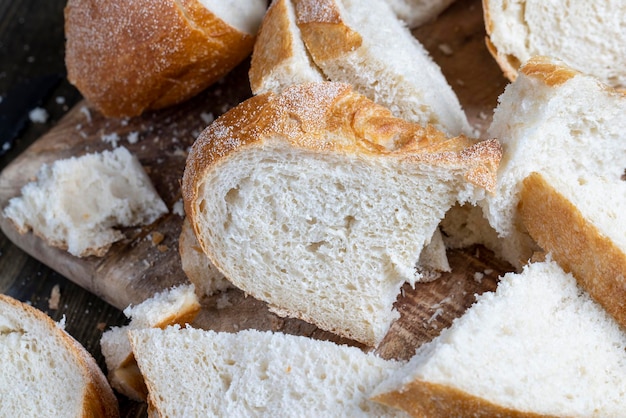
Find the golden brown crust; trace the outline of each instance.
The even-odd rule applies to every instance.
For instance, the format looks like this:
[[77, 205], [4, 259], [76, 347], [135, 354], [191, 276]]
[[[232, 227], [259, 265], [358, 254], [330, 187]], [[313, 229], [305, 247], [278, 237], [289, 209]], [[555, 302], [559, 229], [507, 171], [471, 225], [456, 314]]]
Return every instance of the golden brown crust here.
[[80, 371], [87, 383], [83, 393], [83, 409], [82, 416], [89, 417], [119, 417], [119, 412], [117, 400], [103, 373], [92, 356], [85, 348], [66, 332], [60, 328], [48, 315], [35, 308], [6, 295], [0, 294], [0, 302], [10, 306], [11, 308], [19, 311], [30, 320], [39, 322], [46, 327], [50, 335], [61, 342], [75, 358], [80, 366]]
[[572, 273], [580, 284], [622, 327], [626, 329], [626, 255], [608, 238], [600, 233], [594, 225], [585, 219], [577, 208], [546, 181], [544, 177], [537, 173], [533, 173], [524, 180], [520, 198], [519, 212], [524, 223], [530, 234], [545, 251], [551, 253], [554, 260], [565, 270]]
[[552, 87], [556, 87], [566, 82], [581, 73], [564, 65], [560, 65], [550, 58], [542, 56], [535, 56], [529, 60], [519, 71], [527, 76], [542, 80], [545, 85]]
[[493, 31], [493, 21], [489, 11], [490, 9], [488, 0], [482, 0], [483, 17], [486, 34], [485, 40], [485, 44], [488, 51], [502, 70], [503, 74], [509, 81], [513, 82], [517, 77], [521, 63], [517, 57], [509, 54], [501, 54], [491, 40], [490, 37]]
[[298, 25], [303, 40], [315, 62], [323, 62], [337, 58], [360, 47], [363, 42], [360, 34], [351, 29], [342, 21], [340, 12], [334, 0], [295, 0], [295, 7]]
[[166, 107], [188, 99], [218, 80], [251, 53], [255, 35], [243, 33], [227, 24], [209, 11], [196, 0], [142, 0], [130, 2], [111, 0], [69, 0], [65, 9], [66, 59], [68, 78], [79, 90], [87, 100], [106, 116], [117, 117], [135, 116], [146, 110]]
[[471, 417], [476, 418], [485, 417], [494, 418], [503, 417], [538, 418], [551, 416], [519, 411], [498, 405], [450, 386], [419, 380], [415, 380], [400, 390], [381, 394], [372, 399], [386, 405], [404, 410], [413, 416], [422, 418], [431, 417]]

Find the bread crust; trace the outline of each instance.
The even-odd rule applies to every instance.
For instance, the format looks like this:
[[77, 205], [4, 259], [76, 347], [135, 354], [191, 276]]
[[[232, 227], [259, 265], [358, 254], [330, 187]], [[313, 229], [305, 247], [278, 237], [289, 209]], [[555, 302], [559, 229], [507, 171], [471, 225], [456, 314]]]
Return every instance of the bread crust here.
[[83, 410], [76, 416], [93, 417], [119, 417], [118, 402], [103, 373], [93, 358], [85, 348], [66, 332], [61, 329], [49, 316], [35, 308], [6, 295], [0, 294], [0, 302], [11, 309], [17, 310], [31, 321], [41, 323], [47, 330], [52, 337], [60, 341], [75, 358], [80, 366], [80, 371], [87, 383], [82, 394], [83, 400]]
[[517, 78], [518, 72], [521, 66], [521, 62], [513, 55], [500, 53], [496, 47], [492, 42], [490, 38], [493, 31], [493, 22], [490, 13], [489, 0], [482, 0], [483, 16], [486, 34], [485, 40], [485, 44], [488, 51], [502, 70], [503, 74], [509, 81], [513, 82]]
[[416, 380], [404, 386], [399, 390], [376, 395], [372, 399], [383, 404], [404, 410], [414, 417], [422, 418], [429, 417], [469, 417], [478, 418], [482, 417], [497, 418], [545, 418], [553, 416], [519, 411], [498, 405], [487, 400], [449, 386], [420, 380]]
[[525, 75], [542, 81], [546, 86], [553, 87], [557, 87], [565, 83], [576, 76], [582, 73], [564, 65], [560, 65], [553, 59], [543, 56], [536, 56], [532, 58], [522, 67], [521, 72]]
[[107, 117], [126, 117], [138, 115], [147, 110], [163, 108], [186, 100], [203, 90], [223, 76], [250, 54], [254, 43], [254, 34], [244, 33], [229, 25], [203, 6], [198, 0], [142, 0], [130, 2], [111, 0], [69, 0], [65, 9], [66, 61], [69, 80], [92, 105]]
[[577, 208], [567, 199], [549, 184], [541, 174], [533, 173], [523, 181], [520, 199], [519, 212], [522, 220], [529, 233], [545, 251], [552, 253], [552, 257], [564, 270], [572, 273], [579, 283], [622, 327], [626, 329], [626, 280], [624, 276], [626, 269], [626, 255], [607, 237], [601, 234], [593, 224], [586, 220]]

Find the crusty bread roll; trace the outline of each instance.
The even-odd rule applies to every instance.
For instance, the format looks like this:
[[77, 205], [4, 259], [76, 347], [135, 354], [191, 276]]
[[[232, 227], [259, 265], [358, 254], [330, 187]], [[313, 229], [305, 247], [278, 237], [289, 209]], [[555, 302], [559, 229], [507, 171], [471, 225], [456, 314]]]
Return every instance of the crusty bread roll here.
[[155, 416], [179, 417], [202, 416], [231, 417], [249, 417], [256, 416], [277, 417], [408, 417], [404, 412], [368, 400], [368, 393], [402, 363], [382, 359], [371, 353], [365, 353], [357, 348], [314, 339], [302, 336], [247, 330], [236, 333], [220, 333], [195, 329], [170, 327], [164, 330], [150, 329], [131, 331], [130, 337], [134, 352], [149, 389], [149, 407]]
[[399, 18], [406, 23], [409, 28], [415, 28], [424, 24], [432, 21], [456, 0], [386, 0]]
[[421, 278], [415, 267], [423, 247], [430, 239], [447, 209], [455, 203], [482, 199], [494, 183], [500, 150], [496, 140], [480, 142], [462, 136], [448, 139], [441, 132], [393, 117], [389, 111], [340, 83], [324, 82], [290, 87], [281, 94], [258, 95], [244, 102], [215, 121], [200, 136], [189, 153], [182, 184], [185, 210], [203, 250], [232, 283], [254, 297], [269, 303], [278, 312], [306, 320], [322, 328], [373, 346], [379, 343], [398, 314], [392, 308], [403, 282], [415, 283]]
[[521, 66], [535, 55], [547, 56], [561, 60], [572, 68], [591, 75], [616, 88], [626, 88], [626, 31], [624, 27], [624, 17], [626, 13], [626, 3], [620, 0], [557, 2], [534, 0], [483, 0], [483, 7], [488, 49], [502, 69], [505, 76], [514, 81]]
[[49, 245], [63, 249], [78, 257], [95, 256], [104, 256], [113, 243], [124, 238], [124, 234], [115, 228], [146, 225], [151, 223], [168, 212], [168, 208], [157, 193], [138, 159], [123, 146], [111, 151], [104, 151], [55, 161], [40, 168], [36, 181], [28, 183], [22, 188], [20, 196], [11, 199], [2, 214], [11, 220], [21, 234], [31, 230]]
[[201, 308], [193, 285], [180, 285], [160, 292], [136, 306], [129, 306], [123, 312], [131, 321], [127, 326], [113, 327], [103, 333], [100, 343], [107, 367], [108, 379], [113, 388], [131, 399], [138, 401], [145, 401], [147, 397], [147, 390], [141, 374], [137, 366], [128, 337], [128, 332], [133, 329], [154, 328], [164, 328], [169, 325], [191, 323]]
[[298, 26], [305, 44], [314, 62], [330, 81], [349, 83], [358, 91], [378, 103], [390, 109], [396, 116], [425, 125], [430, 124], [449, 135], [474, 135], [471, 127], [455, 93], [436, 64], [425, 49], [393, 12], [385, 0], [372, 0], [365, 2], [350, 0], [294, 0]]
[[43, 312], [8, 296], [0, 294], [0, 362], [2, 371], [0, 375], [0, 417], [119, 417], [117, 401], [104, 375], [93, 358], [86, 349]]
[[106, 116], [117, 117], [137, 116], [146, 110], [163, 108], [186, 100], [203, 90], [226, 74], [249, 55], [252, 50], [256, 32], [267, 6], [267, 0], [136, 0], [131, 2], [116, 0], [69, 0], [65, 9], [66, 63], [68, 78], [91, 104]]
[[[487, 197], [481, 204], [490, 223], [498, 233], [510, 243], [509, 262], [519, 265], [525, 263], [537, 248], [522, 222], [518, 209], [524, 179], [534, 172], [557, 178], [582, 196], [574, 201], [574, 208], [590, 198], [582, 197], [591, 189], [584, 184], [603, 177], [615, 190], [609, 193], [606, 188], [591, 193], [604, 208], [591, 216], [590, 221], [605, 219], [607, 224], [600, 229], [601, 233], [615, 232], [610, 237], [625, 234], [624, 223], [615, 222], [617, 214], [624, 211], [621, 203], [616, 206], [603, 205], [609, 198], [608, 193], [621, 194], [626, 156], [626, 96], [605, 85], [593, 77], [579, 73], [557, 60], [544, 57], [535, 57], [522, 67], [516, 81], [509, 85], [501, 96], [488, 132], [489, 137], [499, 138], [505, 152], [498, 173], [497, 192]], [[542, 215], [556, 224], [561, 223], [553, 213], [545, 211]], [[562, 231], [569, 237], [559, 240], [561, 245], [573, 245], [568, 231]], [[602, 250], [596, 256], [583, 262], [596, 262], [606, 255]], [[621, 280], [606, 275], [603, 280]]]
[[626, 409], [624, 397], [626, 390], [626, 335], [607, 313], [578, 287], [574, 278], [549, 259], [545, 262], [528, 264], [520, 274], [509, 273], [502, 278], [495, 293], [489, 292], [478, 296], [476, 303], [436, 339], [420, 347], [410, 361], [373, 392], [373, 399], [392, 406], [401, 407], [415, 416], [520, 417], [558, 416], [563, 417], [621, 417]]

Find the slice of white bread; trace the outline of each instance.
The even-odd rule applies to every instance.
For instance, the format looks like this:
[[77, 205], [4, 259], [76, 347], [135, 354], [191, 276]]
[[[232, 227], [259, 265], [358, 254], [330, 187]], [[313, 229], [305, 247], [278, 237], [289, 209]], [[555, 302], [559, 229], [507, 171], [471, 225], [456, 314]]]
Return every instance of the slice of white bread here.
[[482, 199], [493, 184], [500, 155], [499, 142], [492, 140], [479, 142], [462, 136], [446, 139], [443, 133], [395, 117], [386, 109], [340, 83], [325, 82], [292, 86], [279, 95], [269, 94], [254, 96], [217, 119], [197, 139], [188, 157], [182, 184], [185, 209], [202, 249], [234, 285], [251, 295], [270, 304], [278, 312], [303, 319], [322, 328], [373, 346], [379, 343], [398, 314], [392, 308], [403, 282], [414, 283], [421, 279], [415, 267], [424, 246], [428, 243], [447, 209], [455, 203]]
[[305, 44], [314, 62], [330, 81], [349, 83], [358, 91], [378, 103], [390, 109], [396, 116], [425, 125], [430, 124], [449, 135], [472, 134], [471, 127], [455, 93], [436, 64], [425, 49], [398, 18], [384, 0], [372, 0], [365, 2], [350, 0], [294, 0], [298, 26]]
[[626, 13], [626, 3], [620, 0], [559, 2], [492, 0], [483, 0], [483, 6], [488, 48], [502, 69], [504, 74], [511, 80], [515, 79], [521, 65], [525, 64], [530, 58], [537, 55], [553, 57], [561, 60], [574, 69], [595, 76], [605, 83], [617, 88], [626, 88], [626, 31], [624, 27], [624, 17]]
[[104, 375], [93, 358], [86, 349], [43, 312], [9, 296], [0, 294], [0, 417], [119, 417], [117, 400]]
[[150, 329], [131, 331], [130, 337], [134, 353], [149, 390], [149, 409], [157, 415], [171, 417], [212, 416], [236, 417], [255, 416], [280, 417], [407, 417], [404, 412], [369, 401], [368, 395], [373, 388], [390, 375], [401, 363], [382, 359], [371, 353], [365, 353], [358, 348], [287, 334], [247, 330], [236, 333], [219, 333], [197, 329], [170, 327], [164, 330]]
[[268, 92], [279, 92], [287, 86], [307, 82], [313, 82], [326, 81], [325, 77], [312, 61], [302, 39], [296, 21], [295, 11], [292, 0], [274, 0], [267, 11], [261, 24], [252, 54], [249, 76], [252, 93], [257, 94]]
[[424, 24], [432, 21], [456, 0], [386, 0], [392, 9], [399, 18], [406, 23], [409, 28], [415, 28]]
[[190, 282], [194, 285], [196, 293], [198, 297], [209, 296], [232, 287], [232, 285], [218, 269], [213, 265], [200, 246], [196, 238], [188, 218], [184, 218], [181, 233], [179, 237], [179, 250], [182, 268]]
[[373, 398], [378, 401], [405, 409], [415, 416], [527, 416], [614, 417], [623, 416], [626, 406], [626, 335], [614, 320], [578, 286], [574, 278], [562, 270], [555, 262], [548, 261], [526, 265], [521, 274], [509, 273], [503, 277], [496, 291], [482, 294], [468, 311], [433, 341], [418, 348], [415, 356], [386, 382], [376, 389]]
[[157, 193], [138, 159], [124, 147], [119, 147], [111, 151], [104, 151], [55, 161], [40, 168], [36, 181], [27, 183], [21, 190], [21, 196], [12, 198], [2, 214], [11, 220], [21, 234], [31, 230], [49, 245], [61, 248], [78, 257], [103, 256], [114, 242], [124, 238], [124, 234], [115, 228], [145, 225], [153, 222], [161, 216], [168, 213], [168, 209]]
[[186, 100], [200, 92], [225, 75], [252, 52], [256, 32], [267, 7], [267, 0], [137, 0], [130, 2], [118, 0], [69, 0], [65, 9], [66, 63], [68, 78], [91, 104], [106, 116], [125, 117], [138, 115], [147, 110], [163, 108]]
[[135, 306], [128, 306], [123, 313], [131, 320], [127, 326], [113, 327], [103, 333], [100, 343], [107, 367], [107, 377], [112, 387], [119, 392], [136, 401], [145, 401], [147, 397], [147, 390], [134, 358], [128, 336], [129, 330], [148, 328], [163, 328], [169, 325], [178, 324], [184, 325], [193, 321], [200, 309], [200, 304], [196, 296], [193, 285], [180, 285], [155, 294], [154, 296]]
[[[570, 185], [583, 184], [591, 178], [603, 177], [618, 187], [622, 184], [626, 158], [626, 96], [599, 82], [596, 78], [576, 72], [559, 61], [544, 57], [533, 57], [521, 70], [518, 78], [505, 89], [495, 110], [493, 122], [488, 130], [489, 137], [498, 138], [502, 145], [504, 154], [498, 171], [497, 192], [481, 202], [486, 217], [500, 236], [508, 240], [512, 248], [507, 260], [516, 265], [526, 262], [536, 248], [526, 231], [517, 210], [523, 181], [531, 172], [551, 173]], [[624, 230], [622, 225], [614, 224], [613, 228]]]

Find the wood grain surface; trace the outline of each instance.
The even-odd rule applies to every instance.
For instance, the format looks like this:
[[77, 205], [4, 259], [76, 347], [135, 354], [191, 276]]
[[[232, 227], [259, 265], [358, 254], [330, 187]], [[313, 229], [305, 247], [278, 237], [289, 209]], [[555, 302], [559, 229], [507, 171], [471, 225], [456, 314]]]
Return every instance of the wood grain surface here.
[[[179, 185], [188, 148], [208, 122], [251, 95], [247, 75], [249, 64], [247, 60], [225, 78], [194, 99], [175, 107], [129, 119], [106, 119], [88, 106], [70, 86], [66, 87], [74, 99], [68, 111], [50, 130], [28, 143], [23, 142], [9, 153], [9, 160], [0, 175], [0, 208], [4, 208], [9, 199], [20, 194], [21, 187], [33, 178], [41, 165], [55, 160], [111, 148], [115, 145], [125, 146], [138, 156], [171, 213], [149, 226], [123, 230], [127, 238], [115, 244], [104, 257], [77, 258], [49, 246], [32, 234], [20, 235], [6, 218], [0, 217], [3, 251], [17, 254], [14, 260], [0, 259], [0, 266], [8, 270], [0, 272], [5, 293], [15, 293], [16, 282], [27, 272], [26, 264], [34, 263], [48, 275], [58, 275], [85, 290], [85, 295], [106, 302], [101, 308], [115, 317], [103, 322], [109, 325], [122, 323], [124, 318], [118, 310], [145, 300], [156, 292], [187, 281], [181, 268], [177, 243], [183, 219], [174, 209], [181, 198]], [[481, 246], [448, 252], [453, 271], [433, 282], [404, 287], [396, 305], [401, 315], [377, 350], [385, 358], [408, 358], [420, 344], [431, 339], [469, 307], [478, 293], [495, 289], [498, 275], [512, 269]], [[413, 32], [440, 66], [458, 96], [478, 136], [484, 137], [499, 96], [507, 83], [485, 47], [481, 0], [459, 0], [434, 22], [423, 26]], [[233, 290], [203, 300], [203, 309], [193, 325], [217, 330], [234, 331], [245, 328], [268, 329], [350, 343], [299, 320], [281, 318], [271, 313], [264, 304]], [[96, 337], [80, 339], [96, 356], [102, 364]], [[154, 244], [150, 236], [157, 231], [166, 238], [158, 245]], [[28, 298], [28, 292], [20, 292], [20, 299]], [[73, 293], [83, 295], [79, 290], [72, 288]], [[135, 406], [129, 414], [138, 414]], [[137, 136], [138, 142], [128, 141]]]

